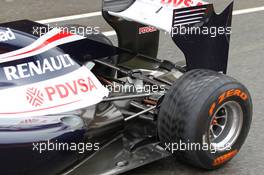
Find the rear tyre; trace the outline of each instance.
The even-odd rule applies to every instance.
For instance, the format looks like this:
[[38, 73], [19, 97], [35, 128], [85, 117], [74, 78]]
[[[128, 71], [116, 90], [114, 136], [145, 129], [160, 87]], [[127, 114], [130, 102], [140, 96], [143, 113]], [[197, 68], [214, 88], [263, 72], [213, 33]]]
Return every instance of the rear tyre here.
[[246, 87], [234, 79], [222, 74], [208, 70], [192, 70], [183, 75], [171, 88], [166, 95], [161, 105], [158, 117], [158, 132], [160, 140], [166, 150], [170, 151], [176, 158], [186, 163], [205, 169], [215, 169], [222, 166], [233, 158], [238, 153], [248, 134], [252, 118], [252, 103], [250, 95]]

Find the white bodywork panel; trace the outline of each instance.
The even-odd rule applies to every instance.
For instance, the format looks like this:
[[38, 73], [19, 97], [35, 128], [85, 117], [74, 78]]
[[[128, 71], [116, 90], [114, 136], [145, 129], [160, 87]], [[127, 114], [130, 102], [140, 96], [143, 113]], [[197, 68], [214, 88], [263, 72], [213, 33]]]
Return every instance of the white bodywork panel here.
[[156, 27], [158, 29], [163, 30], [167, 32], [171, 32], [173, 16], [173, 10], [176, 9], [207, 4], [207, 2], [200, 0], [136, 0], [129, 8], [124, 11], [120, 12], [113, 12], [109, 11], [108, 13], [113, 16], [120, 17], [130, 21], [134, 21], [147, 25]]
[[94, 105], [102, 101], [104, 97], [107, 97], [109, 93], [108, 89], [104, 87], [96, 77], [87, 67], [83, 66], [83, 67], [62, 76], [35, 83], [17, 87], [5, 89], [0, 91], [0, 95], [3, 100], [0, 101], [1, 108], [0, 111], [0, 118], [19, 117], [27, 117], [42, 116], [67, 112], [83, 108]]

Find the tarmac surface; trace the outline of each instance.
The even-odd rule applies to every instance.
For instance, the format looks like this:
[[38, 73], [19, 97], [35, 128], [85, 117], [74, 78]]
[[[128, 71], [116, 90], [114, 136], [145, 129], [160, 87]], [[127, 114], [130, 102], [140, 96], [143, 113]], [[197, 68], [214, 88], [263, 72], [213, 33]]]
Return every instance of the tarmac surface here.
[[[208, 172], [190, 167], [174, 161], [171, 157], [145, 166], [125, 174], [134, 175], [142, 174], [163, 175], [172, 175], [176, 174], [183, 175], [196, 174], [211, 175], [230, 174], [234, 175], [263, 174], [264, 165], [263, 161], [264, 157], [264, 153], [263, 149], [264, 145], [264, 92], [263, 94], [264, 83], [264, 11], [260, 11], [239, 15], [235, 15], [233, 19], [233, 29], [232, 33], [228, 74], [234, 77], [246, 85], [250, 91], [252, 95], [254, 106], [254, 114], [251, 129], [247, 140], [239, 154], [228, 164], [223, 168], [212, 172]], [[40, 20], [100, 11], [101, 4], [100, 0], [48, 0], [42, 1], [38, 0], [0, 0], [0, 8], [1, 14], [0, 19], [0, 23], [21, 19]], [[183, 57], [182, 53], [174, 46], [169, 37], [162, 34], [160, 43], [159, 58], [178, 61]], [[84, 19], [61, 21], [57, 25], [70, 24], [78, 24], [95, 27], [99, 26], [101, 31], [105, 32], [113, 30], [104, 22], [101, 16], [97, 16]], [[235, 4], [235, 10], [245, 9], [264, 6], [264, 0], [237, 0]], [[116, 43], [116, 36], [109, 37]], [[89, 174], [86, 171], [82, 174]]]

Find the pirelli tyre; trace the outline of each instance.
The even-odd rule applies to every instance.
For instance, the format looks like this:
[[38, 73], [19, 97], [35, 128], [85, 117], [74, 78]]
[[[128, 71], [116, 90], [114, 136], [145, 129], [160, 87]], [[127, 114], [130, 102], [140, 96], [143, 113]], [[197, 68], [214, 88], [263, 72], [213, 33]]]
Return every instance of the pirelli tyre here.
[[178, 159], [194, 166], [206, 169], [215, 169], [222, 166], [233, 158], [238, 153], [248, 134], [252, 118], [252, 101], [247, 88], [236, 80], [223, 74], [207, 70], [192, 70], [183, 75], [180, 79], [175, 82], [162, 101], [160, 110], [158, 116], [158, 132], [160, 140], [165, 149], [169, 151]]

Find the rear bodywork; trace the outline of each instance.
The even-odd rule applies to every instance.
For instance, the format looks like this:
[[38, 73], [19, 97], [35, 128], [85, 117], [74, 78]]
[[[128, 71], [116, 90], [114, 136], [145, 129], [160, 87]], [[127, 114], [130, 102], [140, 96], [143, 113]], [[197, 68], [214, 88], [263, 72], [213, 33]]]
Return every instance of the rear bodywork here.
[[[54, 28], [50, 32], [47, 26], [26, 20], [0, 24], [0, 31], [3, 35], [0, 44], [0, 72], [1, 88], [0, 95], [5, 101], [1, 102], [0, 119], [0, 134], [1, 172], [8, 174], [74, 174], [78, 173], [97, 174], [118, 174], [163, 158], [170, 155], [159, 145], [159, 140], [157, 136], [156, 119], [161, 95], [156, 99], [155, 93], [147, 96], [158, 101], [154, 110], [133, 120], [128, 119], [147, 109], [148, 105], [144, 106], [140, 105], [137, 100], [129, 102], [131, 106], [127, 109], [126, 101], [118, 99], [118, 95], [114, 96], [103, 87], [101, 76], [109, 77], [107, 73], [98, 72], [108, 66], [114, 70], [114, 74], [120, 77], [128, 76], [151, 84], [166, 85], [166, 90], [171, 85], [168, 81], [169, 76], [153, 80], [145, 76], [146, 72], [164, 72], [168, 76], [176, 67], [179, 74], [192, 69], [203, 68], [226, 72], [227, 67], [230, 33], [226, 33], [212, 37], [208, 35], [198, 35], [194, 33], [187, 35], [174, 34], [176, 29], [183, 26], [200, 28], [205, 27], [222, 27], [226, 28], [231, 26], [233, 2], [218, 16], [214, 11], [213, 4], [207, 3], [170, 8], [171, 18], [165, 27], [160, 25], [158, 21], [153, 25], [152, 20], [144, 22], [140, 19], [131, 19], [120, 14], [135, 5], [138, 1], [104, 0], [102, 14], [105, 19], [115, 30], [117, 34], [119, 47], [112, 46], [72, 34], [58, 32], [54, 34]], [[167, 32], [186, 57], [186, 65], [178, 65], [157, 59], [160, 30]], [[41, 143], [80, 143], [89, 144], [90, 149], [83, 152], [62, 150], [58, 151], [46, 150], [41, 153], [39, 151]], [[32, 93], [41, 99], [38, 103], [30, 101], [30, 96], [26, 93]], [[39, 28], [48, 32], [43, 36], [34, 29]], [[111, 65], [103, 60], [116, 59], [115, 64]], [[35, 65], [42, 65], [42, 72], [36, 68], [28, 67]], [[194, 21], [187, 16], [198, 16], [200, 21]], [[161, 1], [160, 7], [167, 6], [168, 1]], [[47, 62], [54, 62], [54, 58], [58, 60], [51, 68]], [[134, 98], [125, 96], [130, 94], [118, 94], [125, 99]], [[91, 91], [88, 95], [84, 95], [85, 87]], [[189, 22], [181, 24], [177, 18]], [[58, 69], [54, 65], [62, 64]], [[91, 66], [90, 62], [95, 63], [95, 67]], [[140, 69], [142, 74], [136, 75]], [[172, 82], [178, 77], [174, 76]], [[159, 15], [161, 10], [155, 13]]]
[[[221, 14], [216, 14], [213, 4], [203, 1], [194, 1], [193, 4], [200, 4], [198, 5], [185, 4], [184, 1], [177, 1], [182, 3], [178, 6], [173, 4], [176, 1], [165, 0], [158, 0], [154, 1], [153, 7], [149, 7], [151, 3], [149, 0], [142, 0], [138, 1], [143, 5], [140, 9], [135, 5], [136, 10], [132, 9], [130, 11], [131, 5], [127, 7], [127, 4], [136, 4], [137, 1], [131, 1], [124, 3], [118, 3], [114, 0], [104, 0], [104, 6], [103, 15], [107, 22], [116, 30], [120, 47], [121, 47], [156, 58], [159, 44], [159, 39], [160, 31], [165, 31], [173, 40], [185, 55], [186, 62], [188, 70], [193, 69], [203, 68], [226, 72], [227, 68], [230, 38], [230, 34], [233, 6], [233, 1], [227, 6]], [[197, 32], [206, 28], [209, 29], [217, 29], [222, 28], [222, 34], [212, 37], [209, 33], [205, 34]], [[180, 31], [185, 27], [191, 31], [187, 34], [180, 34]], [[157, 30], [149, 29], [152, 24]], [[141, 32], [143, 28], [147, 28], [145, 32]], [[130, 10], [129, 13], [123, 13], [127, 10]], [[130, 35], [125, 34], [129, 31]], [[125, 18], [121, 18], [123, 15]], [[120, 2], [125, 2], [121, 0]], [[118, 17], [113, 17], [114, 15]]]

